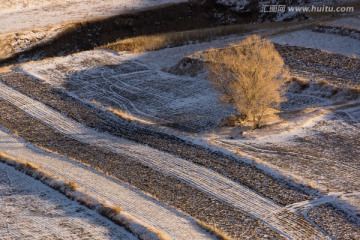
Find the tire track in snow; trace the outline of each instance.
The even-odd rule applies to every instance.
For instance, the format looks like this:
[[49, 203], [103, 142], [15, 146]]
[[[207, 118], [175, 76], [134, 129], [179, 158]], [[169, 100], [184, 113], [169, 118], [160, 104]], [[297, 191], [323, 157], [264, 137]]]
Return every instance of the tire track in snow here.
[[[6, 170], [4, 170], [0, 169], [0, 191], [1, 200], [0, 209], [0, 217], [4, 212], [4, 216], [1, 217], [3, 221], [5, 231], [2, 229], [0, 229], [0, 236], [4, 239], [16, 239], [16, 240], [20, 239], [18, 235], [17, 234], [17, 224], [16, 220], [14, 216], [10, 211], [7, 205], [8, 205], [7, 200], [5, 195], [11, 196], [12, 194], [11, 188], [12, 184], [12, 182]], [[1, 186], [3, 184], [6, 186]], [[6, 187], [7, 184], [8, 187]]]
[[4, 179], [4, 175], [5, 177], [7, 173], [3, 170], [0, 169], [0, 206], [1, 220], [2, 224], [0, 226], [0, 236], [10, 238], [12, 237], [12, 233], [9, 226], [8, 219], [8, 214], [7, 205], [5, 197], [5, 190], [6, 192], [5, 186], [2, 185], [6, 184], [9, 185], [8, 179]]
[[85, 143], [107, 149], [115, 153], [125, 155], [155, 170], [179, 179], [193, 187], [227, 204], [240, 210], [253, 217], [262, 221], [288, 238], [303, 238], [314, 237], [320, 239], [324, 239], [323, 234], [307, 222], [301, 221], [300, 217], [295, 223], [292, 219], [279, 217], [279, 213], [284, 209], [272, 201], [261, 196], [252, 190], [229, 179], [207, 168], [192, 163], [188, 161], [172, 155], [125, 139], [117, 138], [107, 134], [100, 133], [86, 127], [39, 102], [32, 99], [1, 83], [0, 84], [0, 97], [9, 102], [26, 113], [44, 123], [63, 134]]
[[[231, 149], [236, 150], [236, 147], [243, 147], [249, 149], [253, 152], [257, 152], [261, 154], [273, 155], [276, 156], [280, 154], [285, 152], [281, 152], [277, 150], [271, 150], [258, 147], [255, 146], [250, 143], [236, 142], [229, 140], [212, 140], [215, 144], [223, 145]], [[299, 153], [291, 151], [286, 151], [286, 155], [287, 155], [301, 159], [312, 159], [310, 160], [317, 161], [322, 160], [325, 164], [328, 160], [327, 158], [323, 158], [302, 153]], [[341, 170], [348, 173], [347, 171], [350, 170], [355, 171], [359, 171], [360, 169], [359, 168], [348, 165], [348, 164], [333, 160], [329, 165], [335, 165], [340, 169], [346, 168], [346, 170]]]
[[11, 184], [7, 183], [3, 180], [4, 185], [0, 185], [6, 191], [11, 194], [6, 194], [5, 198], [13, 211], [13, 216], [16, 216], [17, 228], [16, 234], [18, 238], [12, 238], [2, 233], [3, 228], [0, 224], [0, 240], [12, 240], [16, 239], [23, 240], [41, 240], [70, 239], [74, 240], [91, 239], [98, 240], [123, 239], [130, 240], [139, 239], [124, 229], [115, 225], [114, 223], [95, 212], [69, 199], [57, 191], [21, 172], [12, 167], [0, 162], [0, 183], [5, 177], [5, 173], [11, 178]]
[[192, 218], [153, 199], [147, 196], [143, 193], [124, 183], [96, 171], [91, 168], [80, 164], [74, 161], [48, 153], [27, 143], [25, 143], [6, 132], [0, 129], [0, 151], [12, 156], [34, 163], [55, 175], [76, 183], [94, 195], [110, 202], [121, 206], [127, 213], [146, 224], [162, 231], [173, 239], [211, 239], [211, 236], [207, 235], [204, 231], [197, 226]]

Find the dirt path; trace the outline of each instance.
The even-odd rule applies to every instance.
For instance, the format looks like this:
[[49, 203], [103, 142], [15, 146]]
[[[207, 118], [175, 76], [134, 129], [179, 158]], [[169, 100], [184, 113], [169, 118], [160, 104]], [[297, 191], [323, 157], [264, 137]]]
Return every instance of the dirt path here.
[[177, 178], [197, 189], [254, 217], [261, 220], [287, 237], [292, 238], [301, 238], [316, 237], [320, 239], [324, 238], [322, 233], [298, 216], [289, 217], [286, 211], [272, 201], [261, 196], [244, 186], [236, 183], [221, 175], [213, 171], [167, 153], [162, 152], [152, 148], [123, 139], [104, 134], [99, 133], [80, 124], [64, 116], [58, 112], [12, 89], [1, 83], [0, 84], [0, 97], [22, 110], [31, 116], [43, 122], [52, 128], [79, 141], [107, 149], [115, 153], [127, 155], [147, 166], [156, 170]]

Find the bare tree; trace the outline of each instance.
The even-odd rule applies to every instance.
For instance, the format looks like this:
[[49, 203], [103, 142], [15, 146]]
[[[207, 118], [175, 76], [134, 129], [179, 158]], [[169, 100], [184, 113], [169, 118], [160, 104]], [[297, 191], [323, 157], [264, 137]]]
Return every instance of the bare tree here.
[[272, 108], [277, 108], [283, 100], [281, 89], [284, 83], [286, 72], [283, 59], [277, 51], [272, 43], [264, 39], [257, 35], [251, 35], [239, 43], [230, 46], [224, 49], [212, 49], [204, 54], [205, 56], [210, 73], [209, 79], [213, 82], [216, 88], [222, 92], [222, 101], [233, 103], [241, 116], [248, 120], [252, 120], [254, 128], [259, 127], [262, 119], [267, 109]]

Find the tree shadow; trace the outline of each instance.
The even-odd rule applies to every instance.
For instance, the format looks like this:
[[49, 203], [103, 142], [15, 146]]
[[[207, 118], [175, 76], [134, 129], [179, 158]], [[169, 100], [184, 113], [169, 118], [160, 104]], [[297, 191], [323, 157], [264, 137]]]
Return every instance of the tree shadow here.
[[[48, 79], [53, 84], [60, 86], [81, 99], [94, 105], [111, 111], [120, 117], [128, 117], [128, 121], [139, 120], [143, 124], [167, 127], [186, 132], [197, 133], [215, 128], [225, 116], [232, 112], [231, 106], [224, 106], [219, 103], [218, 96], [214, 91], [210, 83], [204, 79], [175, 75], [149, 68], [141, 63], [141, 57], [125, 61], [122, 56], [110, 51], [98, 51], [88, 59], [86, 55], [60, 64], [56, 63], [43, 72], [44, 79]], [[22, 69], [26, 74], [31, 75], [28, 71]]]

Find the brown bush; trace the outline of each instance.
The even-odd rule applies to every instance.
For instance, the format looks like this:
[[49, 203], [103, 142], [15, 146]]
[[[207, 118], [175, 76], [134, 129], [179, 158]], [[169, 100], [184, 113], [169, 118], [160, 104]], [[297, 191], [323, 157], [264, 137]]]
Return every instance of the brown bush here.
[[246, 120], [252, 121], [254, 127], [259, 127], [262, 119], [266, 111], [270, 108], [277, 108], [284, 99], [281, 89], [285, 82], [286, 70], [283, 59], [277, 51], [272, 43], [256, 35], [253, 35], [248, 37], [241, 42], [224, 49], [212, 49], [204, 54], [207, 61], [207, 65], [210, 71], [209, 79], [213, 82], [216, 88], [222, 92], [222, 101], [233, 103], [237, 109], [240, 115], [246, 116]]
[[239, 120], [237, 116], [233, 115], [231, 115], [222, 120], [222, 124], [221, 125], [229, 127], [233, 127], [237, 125], [238, 121]]

